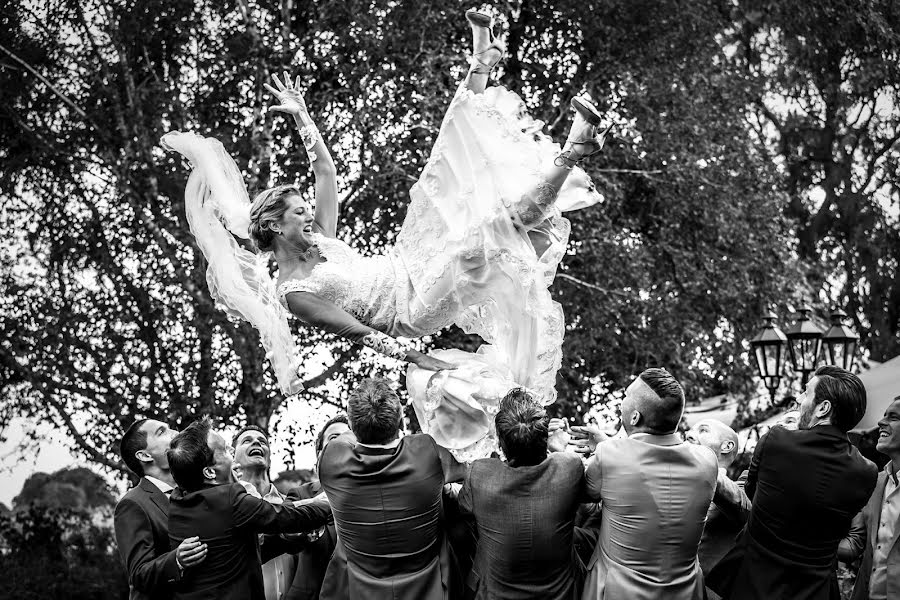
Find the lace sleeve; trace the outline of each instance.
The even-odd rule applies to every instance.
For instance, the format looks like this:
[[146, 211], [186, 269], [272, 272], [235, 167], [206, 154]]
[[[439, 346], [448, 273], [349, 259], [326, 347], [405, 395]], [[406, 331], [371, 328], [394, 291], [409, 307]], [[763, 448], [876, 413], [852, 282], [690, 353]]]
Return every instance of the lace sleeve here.
[[278, 286], [278, 297], [282, 304], [287, 308], [287, 301], [286, 296], [288, 293], [299, 292], [305, 292], [316, 293], [316, 290], [308, 278], [303, 279], [293, 279], [285, 281]]

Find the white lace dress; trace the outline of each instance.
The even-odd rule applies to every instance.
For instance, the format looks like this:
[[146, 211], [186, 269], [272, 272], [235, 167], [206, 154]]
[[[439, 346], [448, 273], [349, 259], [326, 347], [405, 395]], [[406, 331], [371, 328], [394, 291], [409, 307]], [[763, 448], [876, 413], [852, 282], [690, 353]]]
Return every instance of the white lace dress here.
[[[411, 202], [395, 246], [378, 256], [362, 256], [342, 241], [319, 236], [315, 240], [324, 259], [306, 279], [284, 281], [277, 291], [283, 303], [288, 292], [310, 291], [336, 304], [368, 326], [394, 336], [415, 337], [436, 333], [453, 322], [487, 342], [476, 355], [452, 350], [436, 354], [463, 366], [437, 377], [410, 368], [409, 387], [423, 429], [451, 448], [461, 450], [492, 436], [492, 418], [499, 396], [514, 385], [524, 386], [539, 394], [547, 405], [555, 400], [555, 378], [560, 365], [564, 324], [561, 306], [551, 298], [548, 288], [566, 248], [570, 224], [559, 212], [589, 206], [600, 199], [586, 174], [575, 168], [546, 219], [529, 233], [517, 226], [516, 207], [527, 193], [540, 188], [542, 172], [561, 149], [540, 131], [544, 124], [529, 117], [519, 96], [499, 86], [477, 95], [460, 88], [447, 113], [428, 162], [410, 192]], [[542, 255], [538, 257], [532, 239], [541, 238]], [[470, 413], [473, 423], [454, 422]]]

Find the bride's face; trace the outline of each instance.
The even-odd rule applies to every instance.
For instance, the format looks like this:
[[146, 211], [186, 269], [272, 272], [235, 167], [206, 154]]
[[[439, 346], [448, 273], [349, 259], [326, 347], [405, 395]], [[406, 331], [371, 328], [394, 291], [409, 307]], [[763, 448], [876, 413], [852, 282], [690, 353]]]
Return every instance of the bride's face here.
[[286, 199], [287, 209], [279, 223], [282, 238], [291, 246], [301, 251], [305, 251], [313, 245], [313, 231], [314, 215], [309, 204], [297, 194]]

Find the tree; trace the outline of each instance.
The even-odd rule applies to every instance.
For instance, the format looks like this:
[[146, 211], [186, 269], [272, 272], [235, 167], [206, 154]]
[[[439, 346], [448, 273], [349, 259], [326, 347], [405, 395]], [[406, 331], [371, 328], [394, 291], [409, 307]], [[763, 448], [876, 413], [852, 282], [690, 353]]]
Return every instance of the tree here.
[[128, 586], [114, 542], [112, 528], [95, 526], [90, 516], [84, 513], [36, 506], [8, 515], [0, 515], [0, 572], [4, 573], [0, 581], [0, 598], [68, 598], [72, 600], [112, 600], [128, 598]]
[[[114, 452], [117, 435], [137, 416], [155, 415], [178, 427], [203, 412], [225, 422], [269, 423], [286, 402], [273, 386], [255, 330], [217, 310], [205, 285], [204, 265], [185, 224], [182, 195], [186, 170], [158, 147], [159, 136], [170, 129], [188, 129], [220, 138], [238, 162], [253, 193], [273, 181], [298, 180], [305, 190], [311, 184], [305, 160], [284, 124], [266, 113], [264, 84], [272, 73], [289, 70], [307, 83], [307, 101], [336, 157], [343, 200], [339, 235], [372, 252], [392, 242], [405, 212], [408, 189], [426, 161], [441, 119], [464, 71], [468, 38], [464, 4], [269, 0], [220, 3], [189, 0], [60, 0], [37, 7], [3, 4], [3, 85], [0, 98], [3, 202], [0, 228], [11, 240], [0, 263], [0, 384], [4, 413], [53, 419], [89, 458], [112, 469], [124, 469]], [[559, 141], [566, 135], [569, 98], [587, 89], [617, 124], [617, 138], [603, 158], [588, 167], [607, 199], [602, 206], [573, 215], [573, 253], [553, 290], [567, 313], [566, 363], [560, 375], [560, 414], [580, 415], [647, 365], [665, 364], [687, 383], [691, 396], [739, 388], [749, 382], [741, 345], [766, 303], [787, 293], [793, 269], [792, 244], [774, 169], [744, 123], [754, 81], [727, 60], [719, 40], [732, 24], [730, 12], [720, 2], [611, 1], [585, 12], [583, 3], [526, 1], [493, 5], [508, 33], [509, 55], [499, 80], [517, 90]], [[310, 374], [304, 401], [339, 404], [344, 389], [362, 375], [389, 365], [313, 329], [297, 326]], [[451, 330], [430, 343], [474, 347], [477, 342]]]
[[863, 346], [873, 360], [885, 361], [900, 353], [900, 222], [897, 217], [900, 169], [900, 13], [895, 2], [876, 0], [848, 3], [832, 0], [812, 3], [740, 0], [733, 11], [735, 24], [730, 41], [734, 50], [734, 63], [744, 69], [754, 89], [752, 123], [760, 148], [779, 169], [778, 185], [789, 197], [783, 210], [796, 234], [798, 254], [805, 265], [805, 277], [812, 291], [824, 305], [843, 306], [854, 320]]
[[39, 472], [32, 474], [25, 482], [21, 491], [13, 500], [13, 505], [16, 510], [21, 510], [32, 506], [39, 505], [49, 508], [58, 508], [82, 512], [92, 512], [98, 509], [112, 509], [115, 504], [115, 499], [106, 480], [100, 475], [86, 467], [75, 467], [60, 470], [51, 474]]

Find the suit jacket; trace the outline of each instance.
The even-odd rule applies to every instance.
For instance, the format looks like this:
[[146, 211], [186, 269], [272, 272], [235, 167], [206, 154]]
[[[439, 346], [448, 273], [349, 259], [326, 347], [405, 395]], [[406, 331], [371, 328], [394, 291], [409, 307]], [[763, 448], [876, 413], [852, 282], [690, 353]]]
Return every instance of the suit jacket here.
[[187, 600], [265, 600], [265, 596], [257, 534], [293, 533], [317, 528], [325, 524], [330, 513], [327, 503], [321, 501], [298, 507], [288, 504], [274, 505], [248, 494], [240, 483], [207, 486], [193, 493], [177, 489], [170, 495], [169, 532], [172, 547], [176, 547], [185, 538], [197, 535], [209, 548], [203, 563], [195, 568], [186, 569], [175, 598]]
[[587, 493], [592, 499], [602, 501], [601, 529], [598, 543], [590, 562], [582, 596], [584, 600], [618, 599], [639, 600], [701, 600], [704, 596], [703, 576], [696, 558], [707, 511], [713, 498], [718, 468], [716, 456], [708, 448], [683, 442], [678, 434], [660, 435], [637, 433], [629, 437], [609, 440], [599, 445], [586, 470]]
[[151, 482], [142, 477], [137, 485], [126, 493], [115, 507], [114, 526], [117, 545], [127, 574], [130, 591], [129, 600], [168, 600], [173, 597], [174, 586], [180, 578], [174, 550], [170, 546], [168, 524], [169, 498]]
[[372, 447], [356, 444], [351, 436], [345, 434], [329, 442], [321, 454], [318, 467], [321, 484], [331, 502], [338, 538], [337, 544], [326, 574], [320, 597], [324, 600], [336, 599], [395, 600], [446, 600], [450, 595], [451, 563], [444, 527], [442, 494], [444, 483], [461, 481], [465, 476], [465, 467], [426, 434], [405, 436], [394, 448]]
[[[298, 564], [291, 587], [286, 595], [284, 600], [318, 600], [327, 567], [333, 554], [337, 539], [333, 517], [329, 521], [323, 534], [314, 541], [303, 545], [298, 554]], [[310, 499], [321, 493], [322, 489], [319, 481], [313, 481], [296, 487], [290, 490], [286, 497], [290, 500], [299, 500]]]
[[478, 533], [478, 542], [474, 564], [468, 584], [478, 600], [497, 599], [511, 600], [538, 598], [549, 600], [570, 600], [576, 597], [583, 575], [574, 551], [575, 516], [581, 502], [585, 501], [584, 468], [580, 458], [573, 454], [553, 453], [538, 465], [514, 467], [496, 458], [475, 460], [459, 495], [460, 510], [474, 516]]
[[[865, 507], [854, 519], [850, 534], [840, 544], [839, 553], [840, 559], [850, 562], [862, 555], [862, 559], [852, 595], [850, 600], [869, 600], [869, 580], [871, 575], [878, 528], [880, 523], [888, 472], [884, 470], [879, 473], [874, 491]], [[900, 538], [900, 517], [894, 525], [894, 537], [888, 553], [887, 566], [887, 598], [900, 598], [900, 544], [897, 543]], [[887, 469], [891, 469], [891, 463], [888, 463]]]
[[851, 445], [845, 433], [830, 425], [820, 425], [808, 430], [791, 431], [776, 426], [760, 439], [752, 458], [745, 490], [752, 503], [749, 519], [736, 545], [713, 570], [708, 579], [708, 586], [727, 599], [751, 599], [790, 598], [800, 600], [839, 599], [839, 591], [834, 573], [838, 545], [849, 529], [852, 519], [866, 503], [876, 484], [877, 468]]
[[749, 515], [750, 503], [744, 491], [746, 480], [733, 481], [728, 477], [725, 468], [720, 468], [718, 474], [715, 495], [707, 513], [706, 521], [698, 552], [698, 557], [703, 574], [707, 575], [735, 544], [736, 539], [743, 528]]

